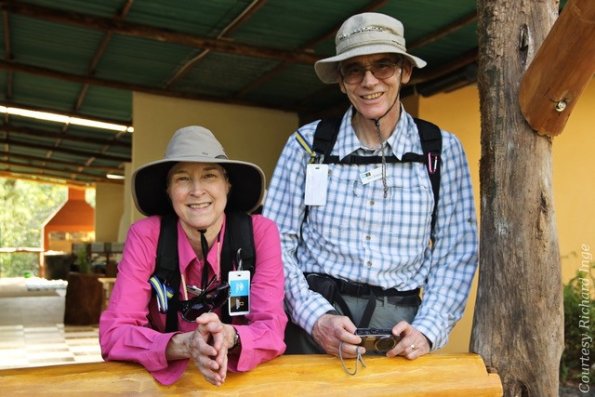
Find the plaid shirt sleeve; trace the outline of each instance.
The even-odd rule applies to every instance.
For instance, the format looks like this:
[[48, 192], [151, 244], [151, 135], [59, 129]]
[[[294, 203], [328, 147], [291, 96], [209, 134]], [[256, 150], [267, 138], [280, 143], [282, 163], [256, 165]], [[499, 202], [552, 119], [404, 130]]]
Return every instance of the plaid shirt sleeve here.
[[472, 280], [476, 270], [478, 258], [477, 253], [477, 242], [476, 219], [471, 182], [467, 161], [461, 143], [451, 134], [443, 133], [442, 167], [441, 174], [440, 193], [435, 234], [436, 238], [433, 251], [429, 260], [430, 266], [421, 306], [412, 324], [432, 342], [432, 351], [444, 346], [453, 327], [463, 314]]
[[[291, 319], [297, 324], [310, 333], [317, 319], [328, 311], [333, 309], [332, 305], [319, 294], [310, 290], [302, 270], [308, 267], [304, 264], [298, 265], [297, 254], [302, 225], [305, 215], [305, 207], [304, 202], [306, 169], [310, 156], [293, 135], [289, 139], [282, 152], [271, 181], [263, 211], [263, 215], [277, 222], [280, 231], [283, 250], [283, 257], [285, 276], [285, 300]], [[311, 146], [315, 126], [309, 125], [298, 130]]]

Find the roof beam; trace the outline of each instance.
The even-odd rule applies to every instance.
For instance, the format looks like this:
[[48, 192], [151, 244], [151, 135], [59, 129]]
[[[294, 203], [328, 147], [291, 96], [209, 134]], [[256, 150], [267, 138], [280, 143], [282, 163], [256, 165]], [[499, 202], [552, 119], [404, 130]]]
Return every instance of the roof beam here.
[[103, 31], [112, 31], [117, 34], [177, 44], [219, 52], [251, 57], [279, 60], [297, 63], [312, 64], [319, 58], [313, 54], [297, 51], [287, 51], [269, 48], [258, 47], [225, 40], [202, 37], [178, 32], [166, 29], [118, 21], [112, 19], [93, 16], [29, 4], [24, 4], [7, 0], [0, 1], [2, 9], [13, 13], [56, 23]]
[[72, 175], [87, 177], [95, 179], [103, 179], [101, 175], [87, 173], [83, 171], [77, 170], [73, 170], [70, 168], [59, 167], [44, 165], [46, 166], [23, 163], [18, 163], [10, 161], [2, 160], [0, 158], [0, 164], [8, 165], [10, 167], [22, 167], [31, 169], [41, 171], [41, 173], [49, 171], [50, 172], [57, 172]]
[[[13, 59], [11, 37], [11, 32], [10, 25], [9, 16], [8, 12], [4, 11], [2, 13], [3, 27], [4, 49], [5, 54], [4, 59], [8, 61], [12, 61]], [[5, 92], [6, 98], [11, 99], [13, 95], [13, 75], [12, 71], [8, 71], [7, 75], [6, 88]]]
[[[99, 45], [88, 67], [87, 75], [92, 76], [95, 74], [96, 68], [106, 49], [113, 35], [113, 31], [107, 31]], [[74, 107], [74, 111], [79, 111], [88, 91], [89, 84], [85, 83], [81, 89], [78, 96]], [[122, 8], [114, 18], [116, 20], [121, 20], [125, 19], [129, 12], [134, 0], [127, 0]]]
[[477, 23], [477, 12], [475, 11], [466, 16], [450, 24], [419, 39], [414, 41], [407, 45], [407, 49], [409, 50], [426, 46], [443, 38], [473, 23]]
[[26, 127], [21, 127], [5, 124], [0, 126], [0, 131], [13, 132], [22, 135], [34, 136], [35, 137], [54, 138], [62, 140], [77, 142], [90, 143], [100, 145], [114, 146], [123, 147], [129, 149], [131, 148], [131, 142], [126, 142], [114, 139], [102, 139], [69, 135], [55, 132], [42, 130]]
[[[222, 30], [216, 38], [220, 39], [240, 26], [259, 10], [266, 2], [268, 0], [253, 0], [239, 15], [224, 28]], [[190, 69], [212, 51], [209, 49], [204, 49], [178, 69], [170, 79], [166, 82], [165, 87], [166, 88], [170, 87], [174, 82], [182, 77], [189, 72]]]
[[414, 72], [408, 85], [414, 85], [427, 82], [443, 77], [464, 67], [472, 63], [477, 61], [478, 49], [476, 48], [460, 56], [451, 62], [444, 64], [439, 67], [433, 68], [427, 70], [423, 69]]
[[83, 157], [85, 158], [96, 157], [99, 159], [118, 162], [131, 162], [130, 156], [118, 156], [102, 154], [98, 154], [97, 152], [89, 151], [84, 151], [60, 147], [56, 147], [49, 145], [40, 144], [36, 144], [29, 142], [23, 143], [25, 142], [16, 141], [11, 138], [3, 138], [5, 139], [0, 139], [0, 143], [4, 143], [9, 144], [15, 146], [20, 146], [28, 148], [33, 148], [43, 150], [54, 150], [54, 152], [59, 152], [72, 155]]
[[[85, 83], [117, 89], [132, 91], [142, 92], [150, 94], [170, 97], [208, 101], [218, 103], [227, 103], [238, 104], [248, 106], [258, 106], [253, 102], [245, 101], [237, 99], [230, 100], [203, 94], [194, 94], [186, 92], [179, 92], [163, 89], [111, 80], [102, 79], [94, 77], [78, 75], [63, 72], [46, 68], [12, 62], [0, 61], [0, 69], [16, 71], [79, 83]], [[296, 109], [280, 106], [271, 106], [259, 105], [262, 107], [266, 107], [280, 110], [293, 111]]]
[[[85, 168], [94, 169], [99, 171], [112, 172], [116, 173], [118, 172], [122, 172], [122, 167], [113, 167], [94, 165], [76, 165], [71, 162], [49, 158], [27, 155], [9, 152], [5, 151], [0, 151], [0, 158], [4, 158], [5, 161], [11, 162], [11, 158], [17, 159], [21, 159], [27, 161], [45, 163], [50, 163], [58, 165], [70, 166], [80, 168]], [[12, 163], [18, 165], [21, 163]]]
[[42, 172], [14, 171], [9, 169], [7, 170], [0, 170], [0, 176], [19, 179], [26, 179], [39, 182], [57, 183], [57, 180], [63, 181], [66, 184], [84, 186], [95, 183], [108, 183], [121, 185], [124, 182], [120, 180], [111, 180], [106, 178], [98, 177], [84, 176], [85, 180], [80, 179], [80, 180], [75, 179], [75, 175], [65, 176], [60, 173], [50, 172]]

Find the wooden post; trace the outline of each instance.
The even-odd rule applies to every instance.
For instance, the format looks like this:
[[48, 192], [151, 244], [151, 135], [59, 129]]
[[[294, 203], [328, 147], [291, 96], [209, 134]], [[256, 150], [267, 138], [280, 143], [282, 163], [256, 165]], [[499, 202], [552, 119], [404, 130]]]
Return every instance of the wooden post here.
[[581, 94], [592, 79], [595, 69], [595, 0], [570, 0], [568, 2], [532, 61], [522, 80], [520, 88], [520, 102], [521, 110], [529, 124], [541, 135], [555, 136], [561, 133], [569, 117]]
[[518, 98], [520, 81], [535, 52], [548, 33], [558, 14], [557, 1], [507, 0], [478, 0], [479, 71], [478, 82], [480, 95], [482, 155], [480, 165], [481, 196], [480, 255], [480, 273], [470, 350], [481, 354], [488, 367], [494, 367], [502, 379], [505, 396], [558, 397], [559, 379], [559, 362], [563, 347], [563, 313], [560, 263], [553, 203], [551, 139], [534, 133], [521, 114]]

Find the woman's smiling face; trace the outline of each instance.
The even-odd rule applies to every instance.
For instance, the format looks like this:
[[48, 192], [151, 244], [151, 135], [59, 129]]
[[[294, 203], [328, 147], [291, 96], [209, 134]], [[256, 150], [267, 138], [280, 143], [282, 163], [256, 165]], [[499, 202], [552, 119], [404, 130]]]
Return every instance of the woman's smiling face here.
[[206, 230], [214, 225], [218, 231], [222, 223], [224, 211], [227, 203], [227, 196], [231, 187], [223, 167], [218, 164], [185, 162], [181, 162], [174, 165], [169, 173], [167, 191], [173, 207], [186, 231]]

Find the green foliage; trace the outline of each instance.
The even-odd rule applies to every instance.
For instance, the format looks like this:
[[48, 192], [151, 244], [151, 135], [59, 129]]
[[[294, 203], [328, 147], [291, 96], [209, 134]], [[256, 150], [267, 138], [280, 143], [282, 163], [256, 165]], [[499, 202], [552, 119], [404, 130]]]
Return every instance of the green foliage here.
[[75, 253], [76, 257], [75, 263], [78, 265], [79, 271], [81, 273], [90, 274], [92, 269], [91, 268], [91, 263], [88, 257], [86, 249], [83, 247], [78, 249]]
[[[585, 362], [580, 359], [585, 356], [583, 349], [587, 348], [590, 356], [586, 364], [592, 364], [592, 360], [595, 355], [595, 344], [592, 338], [594, 336], [592, 323], [595, 319], [595, 301], [593, 297], [595, 282], [591, 272], [580, 272], [563, 287], [564, 305], [564, 322], [565, 346], [560, 365], [560, 380], [562, 384], [571, 383], [579, 383]], [[595, 379], [595, 366], [590, 367], [590, 379]], [[589, 264], [590, 269], [595, 268], [595, 261]]]
[[[0, 214], [0, 247], [42, 247], [42, 225], [64, 202], [67, 198], [67, 187], [5, 178], [0, 178], [0, 203], [2, 210]], [[8, 254], [0, 254], [0, 277], [7, 277], [22, 276], [24, 272], [29, 271], [36, 275], [38, 275], [39, 254], [20, 253]]]

